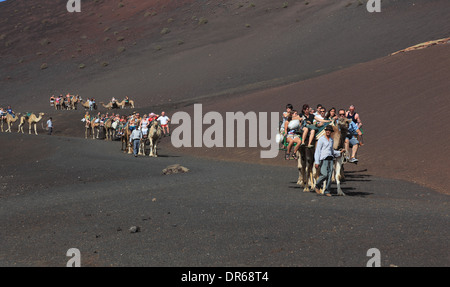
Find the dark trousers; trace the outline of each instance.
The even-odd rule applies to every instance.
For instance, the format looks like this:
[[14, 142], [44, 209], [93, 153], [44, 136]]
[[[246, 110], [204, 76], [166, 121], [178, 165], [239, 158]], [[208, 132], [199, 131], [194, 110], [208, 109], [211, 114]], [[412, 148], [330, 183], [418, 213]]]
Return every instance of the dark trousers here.
[[51, 128], [50, 126], [48, 129], [48, 135], [51, 135], [53, 130], [52, 126]]

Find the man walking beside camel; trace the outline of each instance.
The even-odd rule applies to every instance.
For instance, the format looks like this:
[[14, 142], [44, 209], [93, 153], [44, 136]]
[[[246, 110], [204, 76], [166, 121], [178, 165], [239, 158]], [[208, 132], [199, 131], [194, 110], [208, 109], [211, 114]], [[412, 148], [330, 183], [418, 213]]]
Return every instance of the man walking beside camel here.
[[325, 129], [325, 136], [323, 136], [319, 139], [317, 144], [314, 159], [315, 157], [315, 166], [317, 170], [320, 168], [320, 175], [316, 183], [315, 189], [316, 193], [320, 194], [320, 187], [326, 179], [326, 186], [324, 190], [324, 195], [331, 196], [329, 188], [330, 187], [333, 170], [333, 166], [334, 158], [340, 156], [341, 151], [335, 151], [333, 148], [334, 140], [330, 137], [333, 130], [332, 126], [328, 125]]

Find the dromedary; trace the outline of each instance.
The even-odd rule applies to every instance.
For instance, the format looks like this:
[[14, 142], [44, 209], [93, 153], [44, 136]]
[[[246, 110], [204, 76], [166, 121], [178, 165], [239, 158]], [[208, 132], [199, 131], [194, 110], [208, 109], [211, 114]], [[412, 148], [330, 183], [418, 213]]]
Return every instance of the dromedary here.
[[125, 99], [121, 102], [117, 103], [117, 104], [121, 109], [125, 109], [128, 105], [129, 106], [132, 108], [134, 108], [135, 107], [134, 102], [133, 100], [128, 100], [128, 101], [127, 103]]
[[14, 116], [8, 113], [5, 120], [1, 120], [1, 130], [3, 133], [3, 126], [4, 122], [6, 122], [8, 126], [8, 129], [4, 132], [11, 132], [11, 128], [12, 124], [16, 122], [20, 117], [20, 113], [15, 114], [15, 116]]
[[125, 152], [125, 153], [132, 154], [132, 146], [130, 142], [131, 131], [130, 130], [128, 127], [128, 123], [127, 125], [125, 125], [123, 129], [123, 133], [121, 137], [121, 141], [122, 147], [121, 145], [121, 150]]
[[39, 113], [39, 115], [38, 117], [33, 113], [28, 116], [29, 115], [24, 115], [20, 117], [20, 123], [18, 128], [18, 132], [20, 132], [24, 133], [23, 128], [23, 127], [25, 124], [25, 122], [27, 122], [29, 127], [29, 134], [31, 134], [32, 127], [34, 126], [34, 130], [36, 135], [38, 135], [37, 130], [37, 123], [43, 118], [44, 114], [45, 113]]
[[79, 95], [75, 95], [77, 96], [72, 96], [70, 102], [70, 109], [75, 110], [77, 110], [77, 105], [80, 101], [80, 99]]
[[99, 103], [106, 109], [110, 110], [115, 108], [119, 108], [119, 104], [117, 104], [117, 107], [114, 106], [112, 102], [110, 102], [106, 105], [102, 102]]
[[[100, 120], [98, 118], [94, 117], [91, 121], [90, 126], [91, 126], [91, 130], [93, 139], [97, 139], [99, 138], [100, 130]], [[95, 132], [97, 129], [97, 134], [95, 137]]]
[[113, 119], [109, 118], [109, 119], [105, 121], [104, 125], [105, 133], [105, 140], [111, 140], [111, 142], [114, 138], [116, 130], [114, 127], [115, 125], [114, 126], [115, 121]]
[[[299, 172], [299, 177], [297, 182], [300, 186], [304, 187], [304, 192], [310, 192], [311, 189], [314, 190], [316, 180], [318, 176], [319, 171], [315, 169], [314, 161], [315, 147], [317, 143], [317, 139], [324, 133], [319, 133], [315, 138], [313, 143], [313, 147], [309, 148], [306, 146], [302, 146], [297, 150], [298, 163], [297, 167]], [[331, 125], [335, 125], [332, 122]]]
[[158, 121], [154, 120], [151, 125], [150, 129], [149, 130], [148, 137], [150, 141], [150, 152], [149, 156], [157, 157], [157, 143], [159, 142], [163, 135], [162, 127], [160, 126]]
[[[333, 129], [332, 138], [334, 143], [333, 148], [335, 150], [339, 150], [344, 148], [345, 137], [346, 137], [350, 120], [345, 118], [340, 118], [338, 122], [338, 126], [333, 125]], [[299, 178], [297, 183], [301, 185], [305, 186], [304, 191], [309, 191], [308, 187], [315, 188], [315, 183], [319, 176], [320, 171], [315, 169], [313, 166], [312, 173], [307, 173], [301, 170], [303, 162], [300, 162], [300, 156], [298, 165], [299, 171]], [[343, 169], [343, 165], [345, 161], [345, 151], [344, 149], [340, 156], [334, 159], [334, 163], [333, 176], [337, 184], [337, 195], [342, 196], [346, 194], [342, 190], [340, 186], [340, 182], [344, 179]], [[326, 186], [326, 182], [324, 182], [323, 186], [319, 187], [321, 195], [324, 192], [323, 187]], [[312, 161], [314, 164], [314, 152], [312, 155]], [[306, 176], [305, 173], [309, 176], [306, 180], [304, 176]], [[319, 137], [324, 135], [322, 133]]]

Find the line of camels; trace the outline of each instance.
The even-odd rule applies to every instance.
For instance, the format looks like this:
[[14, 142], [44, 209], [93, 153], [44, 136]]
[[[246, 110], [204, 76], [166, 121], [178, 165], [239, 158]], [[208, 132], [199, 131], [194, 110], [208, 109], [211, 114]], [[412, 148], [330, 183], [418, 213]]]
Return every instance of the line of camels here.
[[[87, 110], [91, 109], [89, 101], [84, 100], [78, 95], [73, 95], [62, 99], [62, 98], [58, 101], [50, 102], [50, 106], [53, 106], [57, 110], [77, 110], [79, 104]], [[118, 109], [124, 109], [129, 107], [133, 109], [135, 105], [134, 101], [130, 99], [128, 100], [125, 99], [120, 102], [116, 102], [114, 103], [110, 102], [105, 105], [103, 101], [99, 103], [107, 110]], [[93, 109], [97, 110], [97, 106], [96, 103], [93, 107]]]
[[[100, 139], [100, 131], [103, 127], [105, 134], [105, 140], [113, 141], [116, 138], [118, 123], [114, 120], [110, 118], [105, 121], [101, 127], [100, 122], [96, 122], [94, 117], [90, 122], [85, 124], [85, 138], [87, 139], [92, 136], [92, 139]], [[157, 157], [157, 145], [163, 137], [163, 131], [161, 126], [157, 120], [151, 121], [150, 127], [146, 136], [144, 136], [140, 142], [138, 154], [145, 156], [145, 150], [146, 144], [150, 146], [149, 156], [153, 157]], [[130, 142], [130, 138], [132, 131], [125, 125], [123, 132], [120, 136], [121, 144], [121, 150], [128, 154], [132, 154], [132, 146]]]
[[[0, 124], [1, 132], [7, 132], [11, 132], [11, 128], [14, 123], [18, 121], [19, 121], [18, 132], [17, 130], [18, 134], [20, 132], [24, 133], [24, 132], [23, 128], [25, 124], [28, 124], [29, 130], [29, 134], [33, 133], [32, 132], [33, 127], [35, 135], [38, 135], [37, 130], [37, 123], [40, 122], [45, 114], [44, 113], [40, 113], [37, 115], [33, 113], [21, 115], [22, 114], [18, 113], [14, 115], [14, 116], [10, 114], [7, 114], [5, 119], [4, 120], [2, 119]], [[7, 124], [8, 128], [4, 131], [4, 126], [5, 122]]]

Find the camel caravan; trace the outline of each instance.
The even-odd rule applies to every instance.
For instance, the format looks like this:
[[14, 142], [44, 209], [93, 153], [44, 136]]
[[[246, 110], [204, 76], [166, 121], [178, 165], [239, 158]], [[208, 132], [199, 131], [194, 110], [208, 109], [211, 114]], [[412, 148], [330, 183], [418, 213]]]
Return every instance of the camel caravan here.
[[79, 102], [80, 103], [81, 99], [82, 98], [77, 95], [73, 95], [67, 94], [64, 98], [61, 94], [59, 97], [55, 97], [53, 94], [50, 98], [50, 106], [55, 108], [55, 110], [77, 110], [77, 106]]
[[[24, 133], [23, 127], [28, 123], [29, 133], [30, 135], [34, 129], [34, 135], [38, 135], [37, 130], [37, 124], [43, 119], [44, 113], [40, 113], [37, 115], [33, 113], [23, 113], [25, 114], [18, 113], [14, 113], [9, 106], [6, 110], [0, 107], [1, 124], [0, 122], [1, 132], [11, 132], [12, 125], [17, 122], [19, 123], [18, 128], [18, 133], [20, 132]], [[5, 123], [8, 129], [4, 130], [4, 127]]]
[[[297, 184], [304, 188], [304, 192], [314, 191], [322, 195], [331, 196], [329, 189], [331, 182], [336, 182], [337, 186], [337, 195], [341, 196], [345, 195], [340, 186], [341, 181], [344, 180], [344, 172], [343, 165], [346, 163], [352, 163], [357, 164], [358, 160], [356, 157], [358, 147], [363, 145], [362, 138], [361, 120], [353, 105], [348, 110], [340, 109], [337, 114], [336, 109], [332, 108], [327, 112], [325, 108], [321, 105], [317, 105], [317, 112], [305, 104], [303, 107], [301, 115], [288, 104], [284, 113], [277, 139], [281, 146], [280, 150], [285, 150], [285, 160], [293, 159], [297, 161], [297, 168], [299, 173]], [[328, 168], [325, 164], [329, 164]]]
[[[53, 94], [50, 98], [50, 106], [55, 108], [55, 110], [77, 110], [78, 104], [80, 104], [86, 110], [97, 110], [98, 107], [94, 98], [89, 98], [84, 100], [78, 95], [73, 95], [67, 94], [64, 98], [62, 95], [56, 98]], [[113, 97], [110, 102], [105, 105], [103, 102], [99, 102], [104, 108], [108, 110], [117, 109], [135, 108], [134, 100], [129, 99], [127, 95], [121, 102], [118, 101]]]
[[[160, 116], [153, 113], [145, 114], [141, 117], [139, 112], [134, 112], [128, 116], [116, 114], [104, 114], [98, 113], [92, 116], [87, 112], [81, 121], [84, 122], [85, 130], [85, 138], [102, 139], [101, 134], [104, 134], [104, 139], [109, 141], [120, 140], [122, 145], [121, 150], [128, 154], [141, 155], [145, 155], [146, 147], [149, 146], [149, 156], [157, 157], [157, 145], [163, 137], [170, 135], [168, 125], [170, 120], [163, 111]], [[132, 136], [134, 130], [140, 131], [139, 142], [133, 149], [135, 139]]]

